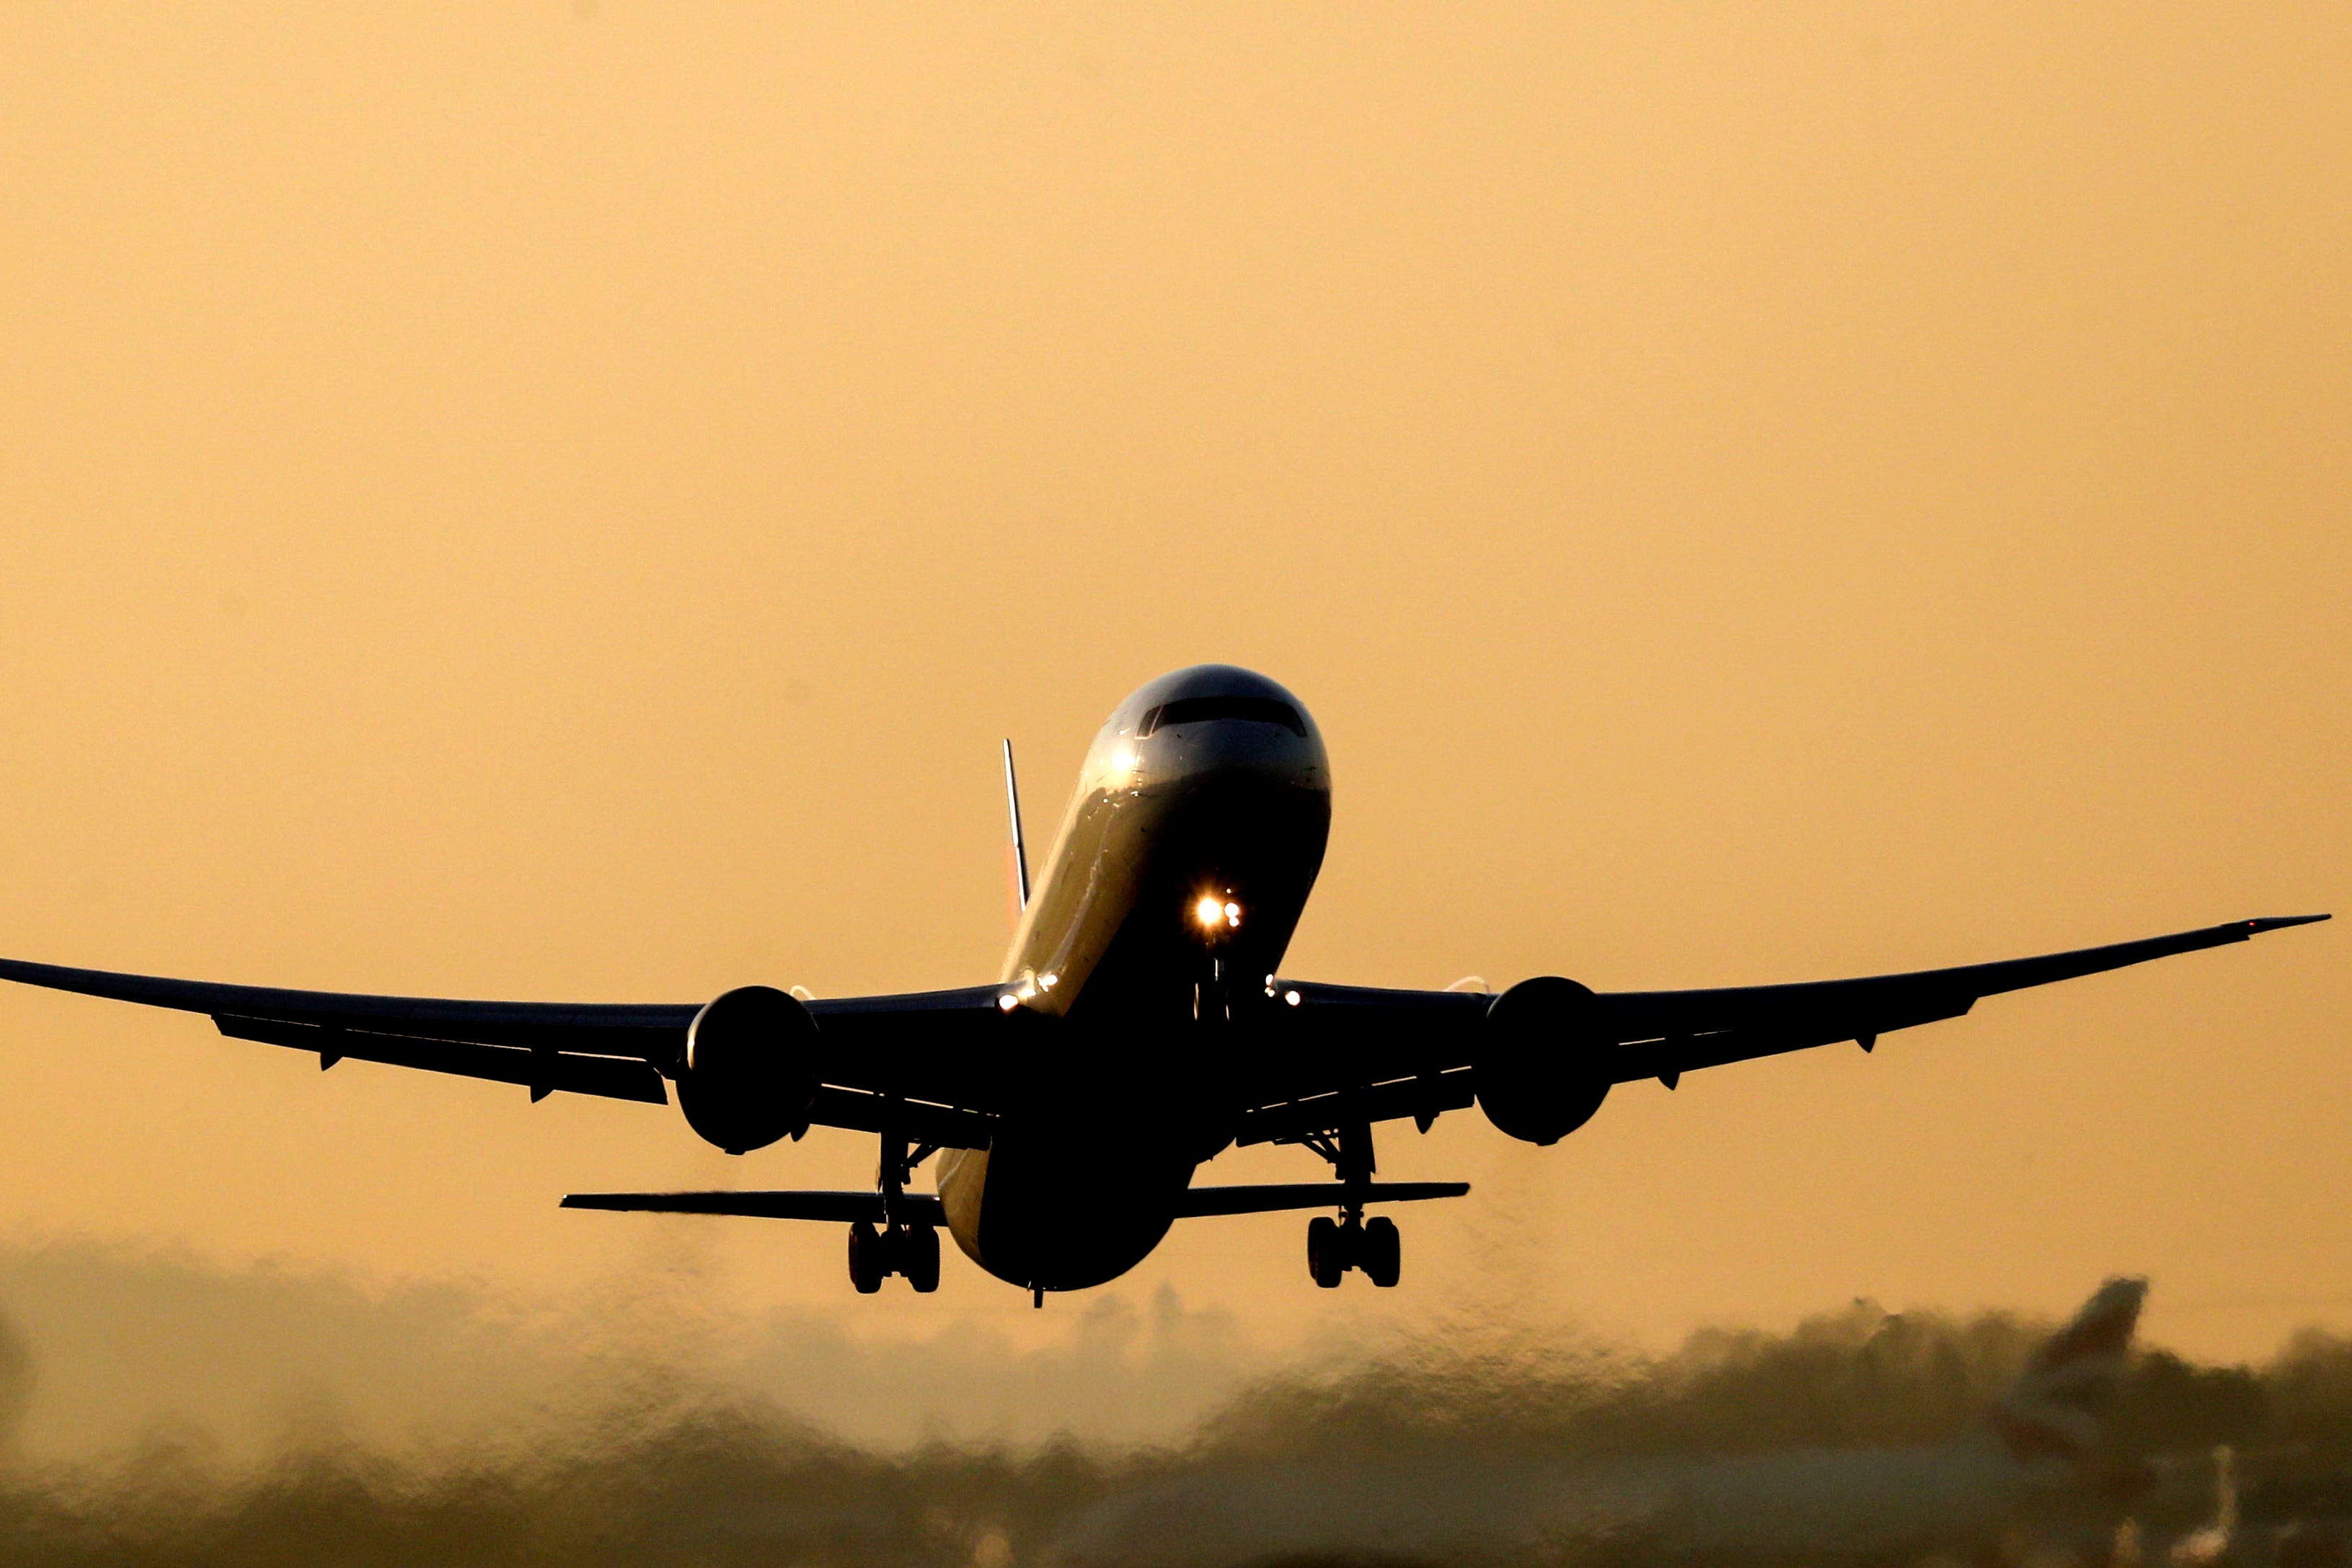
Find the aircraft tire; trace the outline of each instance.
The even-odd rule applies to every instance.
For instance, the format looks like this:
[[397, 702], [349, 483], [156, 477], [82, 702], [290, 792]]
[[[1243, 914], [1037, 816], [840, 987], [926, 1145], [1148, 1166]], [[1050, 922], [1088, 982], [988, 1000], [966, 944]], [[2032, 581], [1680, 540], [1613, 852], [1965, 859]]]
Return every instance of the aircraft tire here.
[[901, 1261], [901, 1270], [917, 1293], [929, 1293], [937, 1291], [940, 1278], [940, 1247], [937, 1228], [921, 1225], [904, 1233], [904, 1255]]
[[873, 1294], [878, 1291], [887, 1271], [887, 1235], [861, 1221], [849, 1226], [847, 1249], [848, 1270], [854, 1289], [860, 1294]]
[[1377, 1288], [1392, 1288], [1398, 1283], [1401, 1269], [1401, 1237], [1393, 1220], [1381, 1217], [1367, 1221], [1362, 1231], [1360, 1265], [1367, 1276]]
[[1338, 1287], [1347, 1267], [1345, 1249], [1346, 1238], [1334, 1219], [1325, 1215], [1310, 1220], [1307, 1228], [1307, 1258], [1310, 1275], [1318, 1288], [1330, 1289]]

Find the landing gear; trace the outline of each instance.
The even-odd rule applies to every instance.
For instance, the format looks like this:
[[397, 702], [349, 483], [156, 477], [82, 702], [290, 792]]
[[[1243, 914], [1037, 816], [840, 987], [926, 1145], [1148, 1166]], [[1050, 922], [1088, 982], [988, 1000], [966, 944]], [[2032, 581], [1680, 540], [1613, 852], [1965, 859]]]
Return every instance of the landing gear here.
[[937, 1228], [929, 1226], [921, 1226], [901, 1232], [904, 1239], [901, 1270], [917, 1293], [930, 1293], [937, 1291], [940, 1280], [940, 1249]]
[[1307, 1231], [1307, 1260], [1310, 1275], [1319, 1288], [1336, 1289], [1348, 1269], [1360, 1269], [1377, 1288], [1391, 1288], [1398, 1283], [1401, 1267], [1401, 1239], [1393, 1222], [1383, 1217], [1362, 1222], [1351, 1217], [1342, 1221], [1321, 1216], [1309, 1221]]
[[1286, 1140], [1302, 1144], [1331, 1164], [1339, 1177], [1340, 1218], [1319, 1217], [1308, 1222], [1307, 1258], [1310, 1275], [1320, 1289], [1335, 1289], [1347, 1270], [1360, 1269], [1377, 1288], [1392, 1288], [1399, 1282], [1402, 1244], [1395, 1224], [1386, 1218], [1363, 1218], [1376, 1166], [1370, 1122], [1359, 1119], [1329, 1131], [1313, 1133]]
[[929, 1293], [938, 1289], [940, 1254], [937, 1229], [929, 1225], [882, 1228], [862, 1222], [850, 1225], [848, 1235], [848, 1270], [853, 1287], [861, 1294], [877, 1293], [885, 1279], [894, 1273], [904, 1276], [918, 1293]]
[[1377, 1288], [1392, 1288], [1398, 1283], [1401, 1269], [1401, 1239], [1396, 1225], [1384, 1216], [1367, 1220], [1363, 1226], [1358, 1259], [1359, 1266]]
[[851, 1282], [859, 1294], [877, 1293], [885, 1279], [894, 1273], [904, 1276], [919, 1294], [936, 1291], [940, 1277], [940, 1249], [936, 1226], [908, 1222], [904, 1186], [913, 1167], [937, 1150], [927, 1143], [910, 1151], [907, 1139], [884, 1133], [877, 1184], [882, 1197], [883, 1226], [859, 1221], [849, 1226], [847, 1257]]
[[886, 1259], [888, 1232], [878, 1230], [869, 1223], [853, 1223], [848, 1231], [847, 1250], [848, 1272], [855, 1290], [861, 1294], [877, 1293], [889, 1270]]
[[1310, 1219], [1307, 1229], [1307, 1260], [1310, 1275], [1318, 1288], [1336, 1289], [1348, 1265], [1344, 1234], [1335, 1220], [1327, 1216]]

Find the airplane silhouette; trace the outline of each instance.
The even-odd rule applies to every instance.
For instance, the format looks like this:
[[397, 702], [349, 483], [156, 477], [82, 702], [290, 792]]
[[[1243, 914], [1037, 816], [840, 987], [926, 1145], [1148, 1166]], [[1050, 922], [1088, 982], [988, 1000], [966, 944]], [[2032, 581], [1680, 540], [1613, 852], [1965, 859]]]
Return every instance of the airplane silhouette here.
[[[1679, 991], [1599, 993], [1560, 976], [1527, 978], [1499, 993], [1331, 986], [1282, 976], [1280, 963], [1323, 861], [1330, 820], [1329, 762], [1307, 709], [1271, 679], [1213, 664], [1162, 675], [1122, 701], [1096, 737], [1043, 874], [1032, 888], [1009, 744], [1005, 758], [1019, 923], [1002, 977], [991, 984], [910, 994], [817, 998], [753, 984], [701, 1003], [634, 1005], [450, 1000], [256, 988], [0, 960], [0, 979], [209, 1015], [224, 1035], [315, 1052], [323, 1069], [355, 1059], [527, 1085], [533, 1102], [558, 1091], [667, 1104], [671, 1083], [688, 1126], [720, 1149], [741, 1154], [824, 1125], [877, 1134], [881, 1151], [874, 1190], [580, 1194], [567, 1207], [751, 1216], [846, 1224], [852, 1284], [869, 1294], [896, 1273], [922, 1291], [937, 1288], [941, 1226], [972, 1261], [1034, 1297], [1113, 1280], [1150, 1253], [1177, 1218], [1309, 1208], [1308, 1272], [1328, 1289], [1352, 1269], [1388, 1287], [1401, 1273], [1399, 1231], [1370, 1206], [1463, 1195], [1466, 1183], [1377, 1181], [1372, 1127], [1476, 1106], [1506, 1135], [1548, 1146], [1588, 1122], [1612, 1087], [1840, 1041], [1871, 1051], [1883, 1034], [1969, 1013], [1978, 998], [2239, 941], [2326, 915], [2246, 920], [2134, 942], [2002, 962], [1832, 981]], [[1336, 1181], [1195, 1187], [1195, 1170], [1229, 1146], [1299, 1145], [1327, 1160]], [[936, 1192], [909, 1191], [910, 1174], [936, 1154]]]

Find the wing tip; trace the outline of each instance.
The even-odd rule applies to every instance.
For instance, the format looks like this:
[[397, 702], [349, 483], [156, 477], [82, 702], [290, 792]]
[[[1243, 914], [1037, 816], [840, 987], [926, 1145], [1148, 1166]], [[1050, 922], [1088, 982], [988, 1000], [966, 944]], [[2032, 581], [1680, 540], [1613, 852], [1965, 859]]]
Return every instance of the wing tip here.
[[2260, 917], [2245, 922], [2249, 936], [2271, 931], [2329, 921], [2333, 916], [2326, 913], [2285, 916]]

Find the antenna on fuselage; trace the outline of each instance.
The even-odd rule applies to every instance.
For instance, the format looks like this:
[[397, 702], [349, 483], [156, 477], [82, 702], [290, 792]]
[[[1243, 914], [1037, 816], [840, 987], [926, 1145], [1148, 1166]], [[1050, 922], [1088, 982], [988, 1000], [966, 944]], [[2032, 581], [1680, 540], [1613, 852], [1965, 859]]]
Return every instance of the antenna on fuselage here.
[[1007, 737], [1003, 742], [1005, 785], [1008, 798], [1011, 869], [1018, 912], [1024, 911], [1030, 896], [1031, 887], [1012, 741]]

